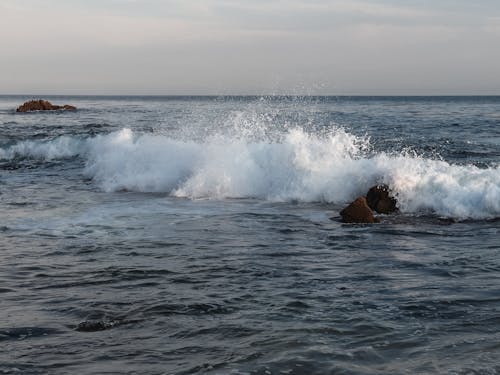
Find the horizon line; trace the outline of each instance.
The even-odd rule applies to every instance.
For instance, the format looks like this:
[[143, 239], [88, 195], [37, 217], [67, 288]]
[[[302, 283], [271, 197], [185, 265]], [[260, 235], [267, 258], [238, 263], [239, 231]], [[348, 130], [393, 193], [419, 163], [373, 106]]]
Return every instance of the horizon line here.
[[35, 97], [39, 98], [44, 97], [60, 97], [64, 96], [69, 97], [200, 97], [213, 98], [236, 97], [252, 97], [256, 98], [263, 97], [292, 97], [296, 98], [333, 97], [496, 97], [500, 96], [500, 92], [495, 94], [475, 94], [471, 93], [466, 94], [460, 93], [462, 94], [267, 94], [263, 93], [259, 94], [179, 94], [144, 94], [134, 93], [126, 94], [122, 93], [112, 94], [62, 94], [60, 93], [56, 94], [44, 93], [40, 94], [28, 93], [18, 93], [14, 94], [6, 93], [0, 93], [0, 97]]

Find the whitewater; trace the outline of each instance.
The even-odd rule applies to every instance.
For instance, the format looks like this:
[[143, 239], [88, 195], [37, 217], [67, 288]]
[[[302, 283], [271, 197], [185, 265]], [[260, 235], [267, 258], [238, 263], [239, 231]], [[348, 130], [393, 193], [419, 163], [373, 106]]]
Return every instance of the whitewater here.
[[[52, 97], [51, 102], [74, 104], [79, 110], [17, 114], [14, 109], [29, 97], [0, 95], [0, 295], [2, 302], [0, 372], [29, 374], [58, 373], [96, 374], [126, 369], [127, 373], [212, 374], [363, 374], [498, 373], [500, 300], [497, 295], [500, 265], [500, 97]], [[380, 216], [381, 223], [370, 225], [342, 224], [338, 212], [375, 184], [388, 184], [397, 198], [399, 212]]]
[[321, 202], [343, 204], [361, 195], [375, 184], [388, 184], [397, 196], [401, 212], [411, 214], [432, 214], [459, 219], [480, 219], [500, 217], [500, 165], [482, 168], [471, 165], [455, 165], [439, 159], [428, 159], [406, 150], [398, 154], [373, 151], [368, 140], [354, 136], [341, 129], [336, 129], [329, 134], [320, 136], [309, 134], [298, 128], [283, 134], [281, 143], [270, 140], [250, 141], [244, 138], [230, 138], [218, 135], [201, 142], [176, 140], [165, 135], [137, 134], [127, 128], [106, 135], [84, 138], [63, 136], [50, 141], [24, 141], [0, 150], [0, 160], [33, 159], [48, 161], [79, 156], [85, 159], [83, 174], [91, 178], [106, 192], [126, 191], [147, 192], [164, 192], [177, 197], [218, 199], [231, 198], [254, 198], [275, 201]]

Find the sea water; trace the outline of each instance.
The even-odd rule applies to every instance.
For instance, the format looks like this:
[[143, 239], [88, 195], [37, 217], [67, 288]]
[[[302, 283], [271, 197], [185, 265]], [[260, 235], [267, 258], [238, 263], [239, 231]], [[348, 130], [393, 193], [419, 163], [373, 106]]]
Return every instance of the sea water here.
[[[54, 103], [77, 105], [78, 111], [15, 113], [15, 108], [30, 97], [1, 96], [0, 111], [0, 372], [31, 374], [58, 373], [247, 374], [372, 374], [405, 373], [493, 374], [500, 372], [500, 97], [46, 97]], [[380, 225], [341, 224], [339, 211], [375, 184], [388, 184], [398, 200], [399, 213], [381, 216]]]

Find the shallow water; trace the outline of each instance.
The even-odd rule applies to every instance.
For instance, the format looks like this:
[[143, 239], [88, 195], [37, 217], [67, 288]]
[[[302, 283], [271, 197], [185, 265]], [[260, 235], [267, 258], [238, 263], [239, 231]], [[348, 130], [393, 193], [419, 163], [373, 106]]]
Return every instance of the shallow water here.
[[[76, 104], [78, 112], [15, 114], [14, 109], [28, 97], [0, 97], [0, 294], [2, 298], [0, 328], [0, 372], [35, 374], [42, 373], [291, 374], [372, 374], [405, 373], [493, 374], [500, 372], [500, 299], [498, 292], [500, 272], [500, 97], [423, 98], [229, 98], [49, 97], [56, 104]], [[347, 225], [339, 222], [338, 211], [377, 182], [390, 183], [398, 197], [401, 211], [376, 225]]]

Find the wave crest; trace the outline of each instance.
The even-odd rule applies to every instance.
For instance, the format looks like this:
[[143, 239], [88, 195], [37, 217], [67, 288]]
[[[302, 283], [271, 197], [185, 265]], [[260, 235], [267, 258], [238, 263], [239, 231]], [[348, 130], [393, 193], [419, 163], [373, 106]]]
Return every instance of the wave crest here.
[[33, 159], [45, 161], [49, 161], [57, 159], [62, 159], [76, 156], [86, 152], [86, 140], [68, 136], [62, 136], [53, 140], [47, 141], [22, 141], [5, 148], [0, 148], [0, 160], [29, 159]]
[[456, 165], [440, 160], [436, 160], [405, 154], [392, 155], [383, 152], [375, 153], [371, 151], [369, 141], [339, 129], [323, 135], [309, 134], [300, 129], [289, 130], [278, 140], [260, 140], [219, 136], [209, 137], [202, 141], [180, 140], [157, 134], [134, 134], [130, 129], [86, 139], [63, 137], [47, 142], [27, 141], [0, 150], [0, 159], [19, 157], [32, 157], [47, 160], [81, 155], [87, 164], [83, 172], [107, 192], [125, 190], [143, 192], [164, 192], [177, 197], [222, 199], [227, 198], [254, 198], [277, 201], [325, 202], [343, 204], [366, 192], [375, 183], [385, 183], [391, 186], [398, 198], [400, 208], [403, 213], [433, 212], [438, 215], [462, 219], [469, 218], [478, 219], [500, 217], [500, 167], [481, 168], [471, 165]]

